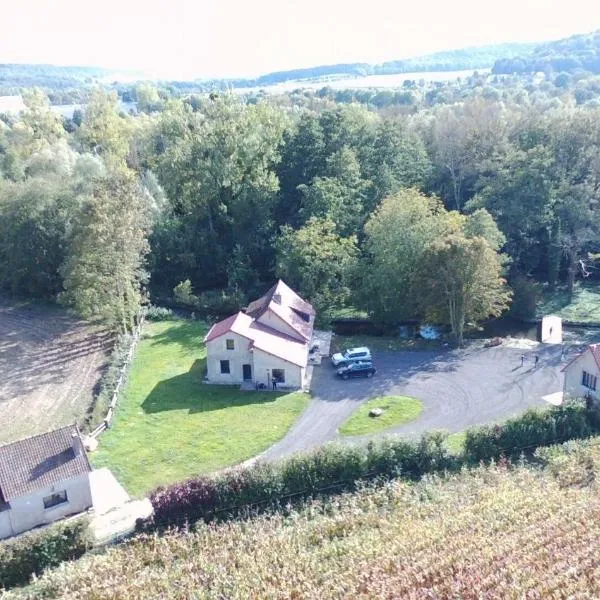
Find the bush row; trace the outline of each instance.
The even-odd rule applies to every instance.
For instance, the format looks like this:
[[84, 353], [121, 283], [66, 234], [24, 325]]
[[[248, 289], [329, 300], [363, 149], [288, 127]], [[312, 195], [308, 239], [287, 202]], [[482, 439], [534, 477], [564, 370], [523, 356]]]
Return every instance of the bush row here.
[[150, 521], [142, 525], [144, 529], [192, 523], [200, 519], [208, 520], [230, 516], [260, 504], [276, 504], [327, 490], [337, 490], [352, 487], [356, 481], [367, 478], [401, 476], [414, 479], [434, 470], [449, 468], [454, 460], [444, 449], [444, 434], [434, 432], [425, 436], [418, 442], [396, 439], [386, 439], [360, 446], [327, 445], [309, 453], [297, 455], [278, 463], [257, 463], [248, 468], [231, 470], [215, 476], [203, 476], [156, 490], [150, 497], [154, 510], [154, 515]]
[[28, 583], [33, 574], [41, 574], [44, 569], [58, 565], [63, 561], [76, 559], [85, 553], [91, 545], [88, 533], [88, 521], [84, 518], [78, 519], [56, 524], [47, 528], [26, 534], [12, 540], [0, 543], [0, 590]]
[[352, 487], [358, 480], [377, 477], [405, 477], [415, 479], [429, 472], [457, 468], [470, 463], [533, 452], [536, 447], [549, 445], [576, 438], [585, 438], [599, 430], [595, 411], [589, 410], [582, 403], [570, 403], [543, 411], [531, 410], [501, 425], [472, 428], [467, 433], [464, 453], [460, 457], [450, 456], [444, 445], [445, 434], [441, 432], [428, 433], [419, 441], [390, 438], [371, 442], [364, 446], [328, 445], [309, 453], [297, 455], [278, 463], [257, 463], [248, 468], [232, 470], [216, 476], [202, 476], [156, 490], [150, 497], [154, 510], [154, 516], [149, 522], [139, 524], [144, 529], [181, 525], [199, 520], [227, 517], [263, 504], [273, 505], [316, 493], [325, 493], [329, 490]]
[[146, 310], [145, 316], [148, 320], [153, 321], [168, 321], [172, 320], [176, 318], [174, 314], [172, 309], [160, 306], [153, 305], [149, 305]]
[[466, 432], [464, 455], [469, 462], [486, 461], [503, 455], [513, 457], [522, 454], [532, 454], [537, 447], [546, 446], [574, 439], [587, 437], [598, 431], [597, 410], [588, 409], [583, 402], [568, 402], [563, 405], [546, 410], [529, 410], [516, 418], [510, 419], [500, 425], [479, 427], [470, 429]]

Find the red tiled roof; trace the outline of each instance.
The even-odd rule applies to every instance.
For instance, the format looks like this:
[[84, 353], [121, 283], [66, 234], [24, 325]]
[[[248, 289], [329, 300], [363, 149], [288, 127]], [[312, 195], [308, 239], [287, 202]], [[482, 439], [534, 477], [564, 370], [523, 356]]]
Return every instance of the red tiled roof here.
[[595, 361], [600, 371], [600, 343], [590, 345], [583, 351], [572, 359], [562, 370], [564, 372], [568, 368], [576, 361], [583, 356], [586, 352], [590, 351], [595, 360]]
[[0, 497], [9, 502], [13, 499], [30, 493], [37, 490], [91, 471], [91, 468], [76, 425], [70, 425], [59, 429], [0, 446]]
[[240, 323], [242, 325], [241, 330], [248, 326], [243, 324], [243, 322], [250, 319], [241, 311], [213, 325], [204, 339], [205, 343], [217, 338], [226, 333], [232, 331], [237, 333], [236, 329], [239, 328]]
[[[307, 341], [311, 339], [313, 327], [315, 312], [314, 308], [281, 280], [279, 280], [266, 294], [257, 300], [250, 303], [246, 309], [246, 313], [255, 319], [258, 319], [269, 309], [293, 329], [301, 335]], [[307, 315], [309, 321], [305, 320], [301, 314]]]

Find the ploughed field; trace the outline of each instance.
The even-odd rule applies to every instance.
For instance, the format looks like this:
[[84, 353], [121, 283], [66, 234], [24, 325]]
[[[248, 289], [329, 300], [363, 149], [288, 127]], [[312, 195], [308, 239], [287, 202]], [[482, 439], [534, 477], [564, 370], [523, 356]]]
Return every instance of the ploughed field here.
[[195, 531], [142, 536], [99, 555], [90, 555], [45, 575], [30, 587], [9, 594], [7, 598], [134, 599], [235, 598], [364, 598], [447, 599], [598, 598], [600, 594], [600, 498], [597, 481], [600, 464], [600, 438], [584, 442], [570, 442], [564, 446], [538, 450], [536, 465], [512, 465], [503, 461], [489, 467], [482, 466], [444, 477], [431, 475], [414, 484], [398, 480], [313, 503], [300, 509], [219, 524], [199, 525]]
[[110, 338], [98, 328], [77, 320], [59, 307], [10, 304], [0, 298], [0, 444], [55, 428], [73, 422], [82, 422], [93, 400], [93, 394], [110, 346]]

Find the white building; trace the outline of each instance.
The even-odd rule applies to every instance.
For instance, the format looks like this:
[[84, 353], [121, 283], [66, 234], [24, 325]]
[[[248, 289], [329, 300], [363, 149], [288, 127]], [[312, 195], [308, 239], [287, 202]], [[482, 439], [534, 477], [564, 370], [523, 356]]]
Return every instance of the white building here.
[[564, 398], [591, 398], [596, 400], [600, 399], [600, 344], [592, 344], [563, 368], [564, 376]]
[[300, 388], [304, 386], [310, 343], [312, 338], [315, 314], [313, 307], [294, 292], [280, 279], [263, 297], [249, 304], [245, 311], [231, 316], [213, 325], [205, 338], [207, 349], [207, 378], [210, 383], [227, 384], [240, 384], [247, 381], [249, 385], [263, 385], [271, 388], [274, 380], [278, 386], [288, 388]]
[[92, 506], [92, 497], [89, 477], [91, 469], [77, 426], [70, 425], [60, 429], [0, 446], [0, 539], [7, 538], [73, 514], [83, 512]]

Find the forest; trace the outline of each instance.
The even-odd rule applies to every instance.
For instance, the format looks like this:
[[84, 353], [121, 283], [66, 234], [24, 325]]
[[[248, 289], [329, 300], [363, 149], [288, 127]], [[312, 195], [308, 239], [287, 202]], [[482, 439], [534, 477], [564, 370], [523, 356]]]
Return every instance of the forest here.
[[22, 92], [27, 110], [0, 118], [0, 291], [14, 296], [57, 301], [90, 318], [100, 318], [121, 332], [131, 327], [141, 304], [179, 302], [204, 313], [219, 315], [238, 309], [281, 277], [313, 302], [324, 322], [345, 308], [360, 310], [390, 329], [407, 320], [425, 319], [448, 324], [459, 342], [467, 324], [510, 310], [517, 316], [532, 317], [539, 288], [563, 286], [571, 293], [578, 278], [595, 276], [594, 256], [599, 252], [600, 112], [596, 78], [592, 75], [557, 83], [556, 77], [482, 75], [440, 85], [411, 82], [399, 92], [412, 94], [416, 101], [409, 105], [372, 102], [382, 91], [342, 98], [327, 90], [241, 97], [227, 93], [193, 94], [175, 98], [148, 84], [136, 86], [137, 114], [120, 113], [117, 92], [95, 86], [84, 109], [66, 120], [51, 111], [47, 96], [36, 88]]

